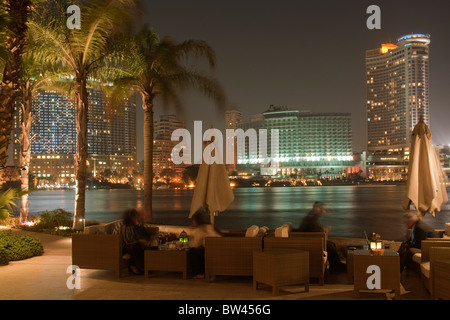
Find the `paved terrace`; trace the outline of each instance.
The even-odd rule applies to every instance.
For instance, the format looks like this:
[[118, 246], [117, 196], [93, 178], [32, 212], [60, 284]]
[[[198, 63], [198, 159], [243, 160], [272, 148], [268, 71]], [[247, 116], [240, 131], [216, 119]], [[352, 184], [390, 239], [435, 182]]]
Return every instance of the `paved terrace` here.
[[[325, 285], [321, 286], [312, 284], [307, 294], [302, 286], [288, 286], [285, 291], [281, 290], [279, 296], [272, 296], [271, 288], [262, 286], [257, 290], [252, 289], [252, 277], [217, 277], [214, 282], [194, 279], [183, 280], [181, 273], [152, 273], [150, 277], [129, 275], [126, 270], [123, 278], [115, 278], [113, 271], [91, 270], [81, 270], [81, 289], [69, 290], [65, 284], [70, 275], [66, 273], [67, 267], [71, 265], [71, 238], [63, 237], [40, 233], [27, 232], [13, 229], [13, 234], [19, 234], [23, 233], [32, 234], [40, 238], [44, 247], [44, 255], [21, 261], [11, 262], [6, 266], [0, 266], [0, 299], [5, 300], [174, 300], [307, 300], [386, 300], [391, 298], [390, 294], [373, 292], [363, 293], [358, 298], [353, 291], [353, 285], [347, 283], [347, 273], [328, 273]], [[401, 277], [402, 289], [401, 300], [430, 300], [430, 296], [423, 286], [418, 275], [412, 271], [403, 272]], [[355, 242], [355, 239], [329, 238], [340, 246], [348, 242]]]

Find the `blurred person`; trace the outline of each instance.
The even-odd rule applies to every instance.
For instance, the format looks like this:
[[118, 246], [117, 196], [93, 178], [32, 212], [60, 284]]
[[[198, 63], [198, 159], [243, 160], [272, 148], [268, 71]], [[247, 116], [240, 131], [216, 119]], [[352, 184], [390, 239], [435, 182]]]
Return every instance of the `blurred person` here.
[[402, 272], [405, 267], [411, 266], [412, 258], [415, 253], [421, 253], [421, 244], [422, 240], [426, 240], [428, 238], [437, 238], [438, 234], [428, 225], [419, 219], [417, 215], [411, 212], [408, 212], [403, 215], [403, 221], [407, 229], [406, 235], [406, 239], [402, 243], [398, 251], [400, 258], [400, 272]]
[[201, 209], [194, 214], [192, 224], [194, 228], [189, 236], [193, 237], [189, 239], [191, 249], [189, 250], [191, 267], [194, 279], [204, 279], [205, 265], [205, 237], [221, 237], [222, 233], [219, 229], [207, 221], [204, 213]]
[[143, 209], [129, 209], [124, 212], [122, 220], [116, 224], [113, 234], [117, 234], [121, 236], [123, 245], [123, 255], [129, 255], [130, 265], [129, 269], [133, 274], [138, 275], [143, 274], [144, 270], [144, 249], [149, 245], [149, 235], [144, 225], [145, 213]]
[[[320, 221], [320, 217], [324, 215], [327, 211], [324, 203], [316, 201], [313, 206], [312, 210], [304, 217], [301, 223], [299, 228], [294, 231], [303, 232], [324, 232], [328, 234], [331, 229], [330, 227], [324, 228]], [[339, 272], [346, 270], [346, 265], [340, 261], [337, 249], [336, 244], [328, 240], [327, 241], [327, 249], [328, 260], [330, 264], [330, 271], [334, 271]]]

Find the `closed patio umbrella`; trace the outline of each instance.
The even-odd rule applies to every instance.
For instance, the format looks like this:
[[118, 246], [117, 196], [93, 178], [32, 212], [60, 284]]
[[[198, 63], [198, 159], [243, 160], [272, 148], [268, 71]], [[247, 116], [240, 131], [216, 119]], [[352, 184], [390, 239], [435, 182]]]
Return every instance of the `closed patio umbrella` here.
[[[192, 201], [190, 210], [189, 219], [202, 207], [211, 214], [211, 223], [214, 224], [214, 217], [221, 212], [225, 211], [234, 200], [234, 195], [230, 185], [230, 183], [226, 169], [224, 164], [218, 164], [216, 163], [208, 164], [203, 161], [199, 169]], [[216, 147], [215, 152], [219, 151]]]
[[446, 188], [443, 182], [447, 180], [446, 176], [442, 170], [438, 156], [432, 144], [432, 135], [428, 127], [421, 117], [419, 122], [415, 127], [412, 134], [408, 175], [405, 197], [403, 203], [403, 210], [409, 210], [411, 203], [414, 203], [419, 217], [423, 217], [427, 212], [434, 216], [436, 211], [439, 212], [441, 208], [448, 200]]

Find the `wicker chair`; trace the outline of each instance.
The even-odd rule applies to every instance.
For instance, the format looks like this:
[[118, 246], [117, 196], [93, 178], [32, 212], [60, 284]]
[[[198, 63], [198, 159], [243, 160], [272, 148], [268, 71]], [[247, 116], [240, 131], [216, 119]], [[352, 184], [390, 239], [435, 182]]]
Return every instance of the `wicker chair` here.
[[[129, 265], [129, 260], [124, 257], [122, 250], [123, 246], [121, 236], [112, 234], [115, 226], [119, 221], [115, 221], [111, 223], [86, 227], [83, 234], [74, 234], [72, 237], [72, 264], [84, 269], [113, 270], [117, 278], [120, 277], [123, 269], [126, 269]], [[145, 226], [151, 235], [158, 233], [158, 227]]]
[[121, 276], [121, 271], [128, 266], [128, 260], [123, 259], [122, 248], [122, 241], [120, 235], [104, 234], [74, 234], [72, 237], [72, 264], [84, 269], [113, 270], [117, 278]]
[[290, 236], [294, 233], [291, 233], [289, 238], [273, 237], [268, 237], [264, 238], [264, 249], [285, 248], [289, 248], [303, 250], [309, 252], [309, 266], [310, 278], [314, 278], [318, 279], [320, 285], [324, 285], [327, 262], [326, 255], [324, 254], [326, 250], [326, 243], [320, 233], [316, 233], [312, 236], [308, 237], [306, 235], [298, 236]]
[[450, 247], [430, 247], [430, 275], [431, 297], [434, 299], [439, 299], [450, 300]]
[[[422, 281], [425, 287], [430, 293], [432, 292], [431, 273], [430, 256], [430, 252], [431, 248], [450, 248], [450, 241], [444, 240], [440, 240], [438, 238], [431, 240], [423, 240], [421, 243], [421, 251], [420, 258], [421, 258], [420, 265], [420, 270]], [[415, 261], [417, 262], [417, 258]]]
[[205, 275], [206, 279], [211, 280], [211, 276], [219, 275], [236, 276], [253, 276], [253, 250], [261, 250], [262, 246], [262, 237], [209, 237], [205, 239]]

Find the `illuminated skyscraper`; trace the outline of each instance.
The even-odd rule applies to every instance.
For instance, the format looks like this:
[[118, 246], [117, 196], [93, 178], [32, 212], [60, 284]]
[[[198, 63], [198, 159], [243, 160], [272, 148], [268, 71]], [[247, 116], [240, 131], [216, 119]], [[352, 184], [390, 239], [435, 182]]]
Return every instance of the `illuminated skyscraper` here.
[[430, 36], [425, 34], [411, 34], [399, 38], [396, 44], [383, 44], [380, 49], [368, 50], [366, 54], [367, 102], [367, 117], [368, 151], [374, 153], [381, 153], [404, 152], [409, 148], [411, 134], [414, 127], [422, 116], [426, 124], [430, 125], [429, 118], [429, 54]]
[[382, 44], [380, 48], [366, 51], [366, 66], [367, 100], [366, 106], [367, 124], [368, 177], [377, 180], [401, 180], [406, 178], [406, 174], [412, 130], [422, 117], [427, 125], [430, 126], [429, 103], [429, 56], [430, 34], [411, 34], [400, 37], [395, 44]]
[[[177, 129], [186, 129], [186, 121], [178, 118], [174, 115], [163, 115], [154, 120], [154, 132], [153, 155], [153, 170], [155, 177], [161, 177], [161, 174], [171, 173], [181, 177], [182, 174], [186, 165], [184, 164], [177, 165], [172, 162], [172, 149], [179, 143], [176, 141], [172, 141], [171, 138], [173, 131]], [[185, 149], [183, 152], [187, 152]]]
[[[52, 90], [39, 90], [34, 94], [32, 103], [31, 152], [31, 160], [30, 171], [39, 178], [47, 178], [48, 182], [64, 184], [74, 180], [74, 156], [76, 152], [76, 123], [74, 99]], [[88, 88], [89, 98], [88, 123], [88, 170], [94, 177], [107, 170], [125, 173], [129, 173], [137, 169], [136, 144], [136, 106], [132, 99], [125, 99], [121, 110], [112, 111], [107, 107], [107, 103], [101, 91]], [[20, 136], [21, 132], [20, 123], [20, 111], [15, 116], [15, 128], [13, 132], [14, 146], [14, 165], [19, 166]]]
[[[227, 110], [225, 114], [225, 129], [231, 129], [236, 130], [242, 122], [243, 120], [243, 113], [238, 110]], [[237, 140], [236, 137], [227, 137], [227, 139], [234, 139], [234, 160], [233, 164], [227, 164], [227, 167], [226, 165], [228, 171], [232, 172], [236, 170], [237, 158], [237, 143], [236, 145]]]

